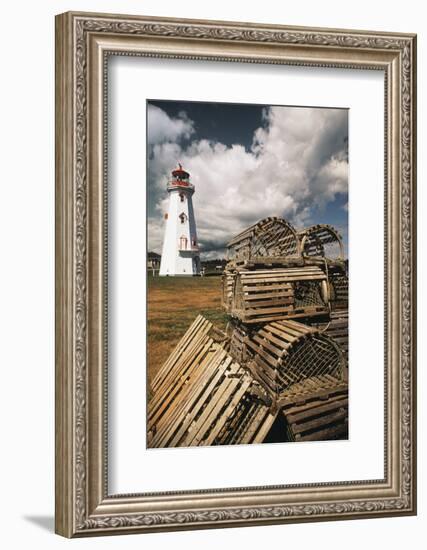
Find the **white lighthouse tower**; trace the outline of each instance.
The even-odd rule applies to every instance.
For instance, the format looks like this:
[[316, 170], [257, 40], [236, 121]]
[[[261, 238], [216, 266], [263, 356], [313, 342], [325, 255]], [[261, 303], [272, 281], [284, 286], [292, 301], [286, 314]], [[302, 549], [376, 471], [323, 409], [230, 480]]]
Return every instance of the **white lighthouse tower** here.
[[167, 189], [169, 196], [169, 206], [168, 211], [165, 215], [166, 220], [162, 254], [159, 275], [164, 276], [173, 276], [178, 275], [191, 276], [200, 274], [200, 262], [195, 220], [192, 199], [195, 188], [190, 182], [190, 176], [179, 163], [178, 168], [172, 171], [172, 179], [168, 182]]

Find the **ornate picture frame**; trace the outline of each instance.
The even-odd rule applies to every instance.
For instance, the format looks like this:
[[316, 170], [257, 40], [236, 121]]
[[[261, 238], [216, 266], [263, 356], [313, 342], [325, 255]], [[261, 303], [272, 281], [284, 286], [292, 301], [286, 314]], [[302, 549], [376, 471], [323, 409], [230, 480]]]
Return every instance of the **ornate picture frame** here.
[[[416, 36], [410, 34], [303, 28], [228, 22], [187, 20], [69, 12], [56, 17], [56, 511], [56, 533], [67, 537], [273, 524], [279, 523], [409, 515], [416, 514], [416, 217]], [[106, 276], [107, 253], [106, 240], [106, 61], [110, 55], [191, 59], [195, 60], [282, 64], [315, 67], [383, 70], [385, 79], [384, 117], [386, 138], [384, 143], [386, 204], [385, 229], [386, 327], [384, 479], [293, 485], [119, 495], [108, 494], [107, 457], [107, 399]]]

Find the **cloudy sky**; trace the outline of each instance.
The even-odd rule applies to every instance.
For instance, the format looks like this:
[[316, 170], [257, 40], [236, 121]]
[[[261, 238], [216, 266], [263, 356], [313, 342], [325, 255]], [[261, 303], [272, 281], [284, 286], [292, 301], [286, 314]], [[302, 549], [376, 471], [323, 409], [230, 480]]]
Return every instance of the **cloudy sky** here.
[[167, 210], [167, 197], [166, 185], [172, 169], [180, 162], [189, 173], [196, 190], [193, 198], [199, 242], [203, 259], [223, 257], [226, 243], [236, 234], [248, 226], [267, 216], [282, 216], [298, 228], [317, 223], [333, 224], [342, 234], [347, 249], [348, 161], [348, 110], [334, 109], [194, 102], [149, 101], [147, 105], [148, 189], [148, 250], [161, 253], [164, 225], [163, 215]]

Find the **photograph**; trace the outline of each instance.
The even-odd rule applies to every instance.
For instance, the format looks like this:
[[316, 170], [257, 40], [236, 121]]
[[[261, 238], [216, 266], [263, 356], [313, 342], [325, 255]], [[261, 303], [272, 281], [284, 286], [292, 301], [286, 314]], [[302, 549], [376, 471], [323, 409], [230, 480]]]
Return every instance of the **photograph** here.
[[348, 205], [349, 189], [349, 110], [342, 108], [148, 99], [146, 103], [147, 216], [147, 448], [160, 448], [340, 440], [349, 438], [348, 389], [348, 333], [349, 257]]

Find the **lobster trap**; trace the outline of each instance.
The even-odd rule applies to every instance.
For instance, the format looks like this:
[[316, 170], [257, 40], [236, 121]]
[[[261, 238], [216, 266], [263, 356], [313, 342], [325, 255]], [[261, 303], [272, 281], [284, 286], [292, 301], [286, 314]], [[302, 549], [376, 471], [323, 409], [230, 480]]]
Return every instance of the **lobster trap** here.
[[229, 242], [227, 246], [227, 259], [230, 264], [237, 265], [253, 265], [278, 262], [290, 260], [299, 261], [301, 256], [300, 242], [296, 230], [286, 220], [276, 217], [270, 217], [262, 220], [240, 233]]
[[341, 236], [333, 226], [324, 224], [318, 224], [304, 229], [298, 232], [298, 236], [300, 240], [302, 256], [310, 258], [321, 258], [338, 261], [344, 261], [344, 248]]
[[262, 442], [276, 417], [270, 410], [271, 401], [256, 380], [229, 355], [217, 337], [213, 325], [200, 315], [190, 327], [153, 382], [154, 395], [148, 406], [148, 447], [179, 447]]
[[329, 293], [330, 299], [331, 309], [334, 310], [348, 309], [348, 303], [349, 283], [348, 276], [345, 270], [335, 270], [329, 273], [328, 281], [329, 285]]
[[222, 306], [230, 317], [225, 334], [199, 315], [192, 324], [153, 381], [148, 409], [148, 447], [173, 447], [339, 439], [348, 436], [348, 279], [342, 239], [335, 229], [327, 225], [313, 226], [298, 232], [284, 219], [272, 217], [264, 219], [237, 235], [228, 245], [228, 261], [222, 277]]
[[265, 269], [254, 270], [238, 269], [231, 273], [226, 274], [223, 281], [227, 302], [227, 312], [244, 323], [263, 323], [283, 319], [316, 316], [328, 314], [329, 310], [328, 287], [326, 274], [318, 266], [306, 266], [304, 267]]
[[320, 323], [316, 323], [315, 326], [325, 334], [334, 340], [341, 350], [345, 358], [347, 364], [348, 366], [348, 348], [349, 350], [348, 341], [348, 330], [349, 326], [348, 321], [348, 310], [338, 310], [332, 312], [327, 320]]
[[[319, 399], [324, 401], [339, 387], [343, 391], [347, 384], [339, 369], [329, 368], [305, 370], [299, 377], [293, 369], [299, 361], [289, 362], [287, 357], [279, 357], [281, 348], [290, 358], [296, 352], [301, 354], [297, 344], [299, 340], [308, 338], [307, 330], [303, 330], [299, 323], [280, 324], [282, 338], [274, 331], [277, 327], [271, 326], [265, 327], [270, 336], [260, 344], [261, 332], [254, 332], [249, 336], [242, 328], [243, 352], [242, 361], [237, 361], [228, 338], [203, 317], [198, 316], [153, 381], [152, 386], [153, 395], [148, 405], [148, 431], [147, 444], [148, 448], [243, 444], [299, 439], [289, 431], [284, 414], [291, 404], [295, 406], [305, 400]], [[278, 373], [275, 382], [294, 376], [294, 382], [280, 391], [265, 380], [269, 375], [264, 364], [258, 359], [265, 358], [265, 349], [273, 356], [273, 344], [277, 352], [276, 369]], [[321, 354], [324, 358], [328, 339], [323, 337]], [[325, 439], [330, 438], [330, 434], [324, 431], [318, 437]], [[315, 354], [320, 351], [314, 342]], [[288, 370], [285, 366], [286, 362], [291, 366]], [[310, 332], [316, 338], [314, 329]], [[281, 338], [281, 347], [277, 343]], [[255, 341], [259, 349], [254, 348]]]
[[246, 365], [254, 376], [270, 392], [274, 395], [281, 395], [295, 384], [314, 377], [324, 376], [331, 377], [334, 381], [346, 379], [345, 359], [337, 344], [330, 338], [318, 329], [295, 321], [288, 320], [270, 323], [253, 332], [248, 334], [244, 341], [246, 347], [245, 352]]
[[233, 287], [236, 274], [236, 270], [231, 270], [226, 268], [222, 275], [222, 283], [221, 304], [224, 309], [227, 313], [231, 313], [232, 306], [233, 300], [232, 301], [233, 293]]
[[[343, 439], [348, 437], [348, 384], [344, 381], [332, 381], [326, 376], [319, 376], [307, 380], [300, 384], [295, 386], [281, 402], [281, 413], [285, 420], [287, 441], [311, 441]], [[315, 385], [316, 390], [312, 391]]]

